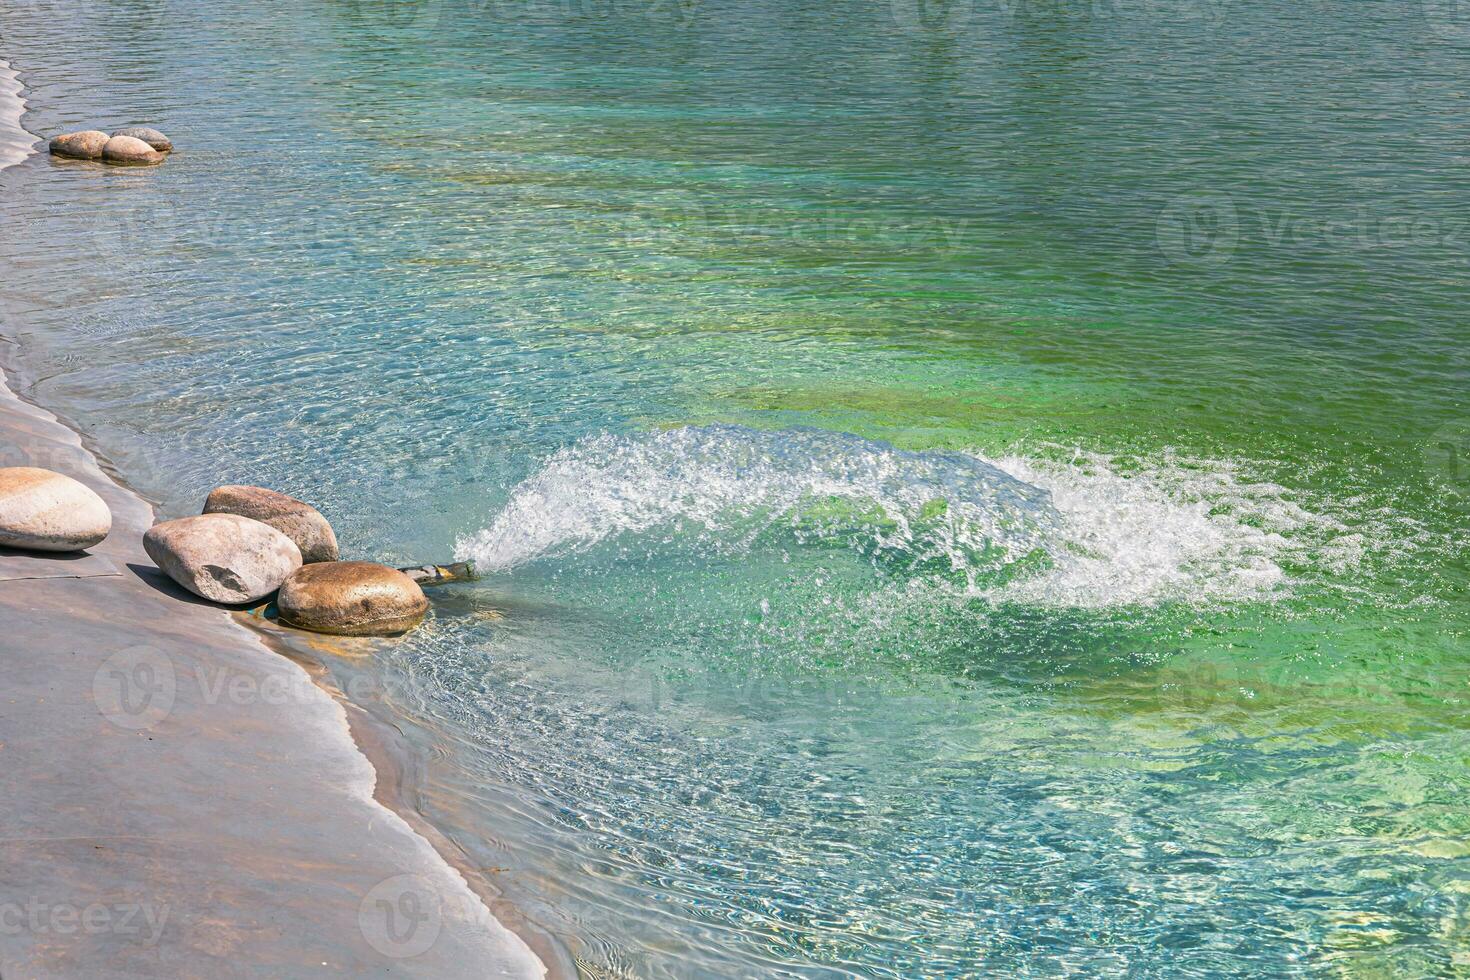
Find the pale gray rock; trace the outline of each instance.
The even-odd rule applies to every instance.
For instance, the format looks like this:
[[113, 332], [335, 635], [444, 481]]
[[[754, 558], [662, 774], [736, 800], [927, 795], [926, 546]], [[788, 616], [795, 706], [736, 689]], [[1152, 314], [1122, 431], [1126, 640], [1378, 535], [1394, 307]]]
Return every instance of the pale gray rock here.
[[238, 515], [221, 513], [200, 515], [159, 523], [144, 533], [143, 545], [150, 558], [178, 584], [197, 595], [217, 602], [234, 604], [258, 601], [272, 594], [302, 563], [301, 552], [290, 538], [266, 524]]
[[105, 502], [87, 486], [72, 478], [50, 470], [31, 467], [0, 467], [0, 545], [30, 550], [60, 552], [80, 551], [100, 543], [111, 530], [112, 516]]
[[173, 145], [169, 138], [158, 130], [147, 127], [132, 127], [115, 131], [112, 136], [126, 136], [141, 140], [157, 151], [164, 153], [170, 153], [173, 149]]
[[144, 141], [130, 136], [113, 136], [105, 144], [102, 151], [102, 158], [104, 162], [115, 165], [136, 166], [151, 166], [163, 162], [164, 154], [154, 149]]

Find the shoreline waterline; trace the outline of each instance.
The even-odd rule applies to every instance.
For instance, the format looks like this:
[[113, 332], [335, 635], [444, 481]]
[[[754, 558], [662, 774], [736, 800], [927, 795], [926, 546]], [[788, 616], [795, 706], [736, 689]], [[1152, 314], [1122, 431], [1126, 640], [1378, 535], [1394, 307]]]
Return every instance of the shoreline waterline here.
[[342, 706], [350, 737], [378, 774], [373, 790], [374, 799], [408, 823], [463, 879], [499, 922], [527, 944], [545, 968], [547, 980], [571, 980], [579, 975], [571, 953], [563, 939], [529, 918], [500, 892], [464, 851], [431, 820], [416, 802], [423, 788], [424, 747], [414, 745], [404, 734], [399, 723], [409, 719], [395, 718], [389, 708], [381, 716], [365, 698], [355, 698], [349, 684], [344, 691], [320, 654], [335, 656], [346, 654], [345, 644], [367, 649], [377, 642], [371, 638], [346, 638], [323, 635], [308, 636], [248, 611], [230, 611], [236, 622], [255, 635], [266, 648], [303, 669], [316, 687]]
[[30, 156], [37, 139], [23, 128], [21, 122], [26, 110], [23, 87], [18, 73], [5, 59], [0, 59], [0, 172], [23, 161]]
[[[304, 858], [272, 879], [268, 870], [250, 897], [280, 908], [311, 907], [318, 923], [303, 914], [301, 933], [251, 938], [260, 965], [311, 973], [320, 967], [393, 967], [411, 975], [571, 976], [555, 941], [523, 924], [531, 939], [508, 927], [491, 908], [493, 897], [468, 867], [445, 856], [449, 841], [403, 804], [407, 766], [393, 762], [386, 727], [318, 682], [319, 677], [222, 610], [190, 601], [154, 578], [140, 547], [141, 533], [153, 520], [154, 504], [129, 487], [90, 439], [21, 391], [27, 389], [19, 345], [0, 321], [0, 435], [8, 445], [4, 465], [34, 465], [63, 471], [103, 494], [114, 514], [113, 533], [90, 553], [103, 559], [95, 571], [57, 579], [48, 557], [19, 556], [36, 565], [35, 575], [16, 573], [0, 596], [0, 614], [20, 661], [10, 672], [38, 682], [37, 700], [58, 706], [42, 719], [18, 717], [30, 743], [66, 742], [70, 727], [102, 725], [77, 753], [39, 752], [34, 773], [29, 752], [7, 752], [7, 762], [28, 790], [10, 821], [22, 831], [51, 811], [45, 786], [66, 785], [66, 806], [85, 801], [86, 761], [120, 754], [105, 770], [126, 774], [150, 801], [128, 810], [128, 794], [107, 795], [108, 781], [87, 783], [101, 794], [80, 824], [137, 819], [143, 834], [75, 833], [63, 839], [81, 841], [149, 840], [164, 852], [138, 859], [96, 856], [107, 844], [78, 849], [71, 861], [49, 852], [33, 856], [41, 867], [76, 867], [97, 891], [127, 891], [163, 913], [149, 949], [127, 949], [129, 935], [122, 932], [46, 953], [48, 965], [89, 972], [102, 957], [120, 967], [135, 958], [187, 972], [206, 969], [224, 922], [268, 921], [243, 898], [218, 900], [229, 889], [181, 872], [174, 881], [165, 865], [182, 850], [220, 856], [220, 871], [235, 881], [245, 878], [231, 863], [271, 868], [290, 858], [270, 850], [272, 834], [284, 853], [299, 845]], [[378, 937], [368, 898], [402, 878], [437, 901], [433, 943], [424, 951], [406, 952], [390, 930]], [[159, 715], [109, 717], [100, 687], [117, 657], [139, 659], [169, 675], [168, 707]], [[196, 772], [237, 773], [225, 794], [240, 792], [238, 772], [264, 772], [231, 813], [247, 824], [243, 810], [258, 808], [259, 854], [228, 834], [206, 813], [216, 801]], [[37, 140], [20, 125], [27, 107], [19, 74], [0, 59], [0, 172], [29, 159]], [[199, 794], [168, 794], [171, 770], [130, 757], [137, 733], [162, 744], [174, 723], [182, 724]], [[8, 933], [0, 939], [0, 966], [24, 970], [37, 965], [46, 937]], [[84, 888], [53, 872], [31, 876], [27, 901], [54, 885], [63, 888], [65, 903], [92, 908]], [[167, 828], [192, 809], [205, 811], [182, 823], [213, 828], [199, 839], [147, 832], [156, 804], [151, 789], [163, 800], [156, 822]], [[26, 660], [53, 651], [59, 637], [91, 647], [73, 651], [64, 678]], [[48, 838], [21, 835], [0, 843], [22, 868]], [[208, 676], [256, 681], [254, 696], [217, 701], [225, 686], [210, 687]], [[88, 677], [76, 662], [109, 654], [92, 675], [91, 697], [75, 681]], [[20, 734], [0, 723], [0, 744], [19, 748]], [[11, 687], [17, 702], [26, 702], [30, 685], [21, 680]], [[170, 909], [188, 932], [169, 934], [167, 916]], [[270, 689], [289, 692], [281, 704], [263, 695]], [[356, 895], [352, 878], [378, 883]], [[274, 764], [237, 758], [256, 752]], [[297, 742], [289, 756], [273, 743]], [[327, 903], [317, 892], [347, 893]], [[200, 690], [187, 691], [191, 670]]]

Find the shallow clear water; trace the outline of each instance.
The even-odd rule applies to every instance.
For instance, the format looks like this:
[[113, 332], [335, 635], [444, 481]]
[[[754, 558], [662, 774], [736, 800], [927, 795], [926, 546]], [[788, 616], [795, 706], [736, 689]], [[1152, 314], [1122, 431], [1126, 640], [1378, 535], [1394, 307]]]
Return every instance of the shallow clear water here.
[[332, 519], [349, 554], [401, 563], [471, 555], [492, 572], [483, 583], [440, 591], [428, 626], [342, 676], [363, 675], [431, 750], [424, 807], [515, 901], [567, 940], [590, 975], [1447, 975], [1470, 968], [1470, 643], [1466, 636], [1470, 235], [1470, 23], [1453, 4], [1022, 3], [315, 1], [302, 4], [36, 2], [0, 12], [0, 49], [29, 85], [32, 132], [151, 123], [183, 148], [160, 170], [120, 172], [35, 158], [0, 175], [0, 310], [36, 396], [95, 438], [133, 484], [182, 515], [218, 482], [263, 482], [316, 502]]

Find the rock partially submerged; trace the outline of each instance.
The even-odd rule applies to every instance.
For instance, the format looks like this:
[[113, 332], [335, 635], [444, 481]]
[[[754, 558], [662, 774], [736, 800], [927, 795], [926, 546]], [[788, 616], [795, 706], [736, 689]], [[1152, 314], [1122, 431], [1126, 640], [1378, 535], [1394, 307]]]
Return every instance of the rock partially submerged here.
[[169, 138], [157, 129], [146, 127], [131, 127], [115, 131], [111, 136], [116, 137], [126, 136], [141, 140], [146, 143], [153, 149], [162, 153], [172, 152], [173, 145]]
[[336, 561], [339, 556], [338, 544], [331, 525], [316, 509], [300, 500], [267, 488], [241, 485], [225, 485], [217, 488], [209, 494], [203, 510], [205, 514], [218, 513], [235, 514], [265, 523], [289, 537], [298, 546], [305, 564]]
[[398, 570], [372, 562], [350, 561], [305, 565], [283, 582], [277, 600], [277, 608], [281, 619], [293, 626], [317, 632], [341, 635], [396, 635], [410, 630], [421, 622], [428, 609], [428, 600], [417, 583]]
[[66, 552], [82, 550], [100, 543], [111, 530], [112, 515], [105, 502], [91, 489], [73, 478], [45, 469], [29, 467], [0, 467], [0, 545], [37, 551]]
[[134, 127], [116, 131], [111, 136], [100, 130], [81, 131], [55, 137], [49, 144], [50, 152], [54, 155], [73, 159], [100, 160], [114, 165], [151, 166], [162, 162], [166, 154], [174, 149], [171, 141], [158, 130], [145, 127]]
[[107, 140], [102, 150], [102, 158], [104, 162], [116, 165], [141, 166], [150, 166], [160, 164], [164, 159], [164, 155], [142, 140], [131, 136], [114, 136]]
[[104, 132], [96, 130], [76, 132], [55, 137], [50, 141], [49, 148], [53, 155], [75, 159], [97, 160], [102, 157], [104, 148], [111, 138]]
[[257, 601], [277, 590], [285, 579], [303, 565], [300, 550], [290, 538], [264, 523], [234, 514], [215, 513], [162, 522], [145, 533], [143, 542], [146, 553], [170, 578], [194, 594], [213, 601], [234, 604]]

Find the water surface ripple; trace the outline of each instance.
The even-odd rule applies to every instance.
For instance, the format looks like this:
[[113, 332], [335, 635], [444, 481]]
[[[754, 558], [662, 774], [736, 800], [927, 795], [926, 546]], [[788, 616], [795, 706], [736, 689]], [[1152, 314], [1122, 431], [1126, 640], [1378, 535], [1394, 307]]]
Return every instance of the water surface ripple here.
[[1470, 23], [1454, 3], [1003, 3], [819, 0], [314, 0], [292, 5], [231, 0], [37, 0], [0, 9], [0, 53], [25, 79], [31, 133], [154, 124], [181, 148], [161, 169], [128, 172], [34, 156], [0, 173], [0, 319], [33, 396], [79, 427], [169, 516], [193, 512], [217, 483], [264, 483], [315, 501], [332, 519], [348, 555], [404, 563], [473, 555], [491, 572], [483, 583], [438, 591], [430, 623], [366, 661], [327, 659], [339, 682], [400, 723], [425, 753], [423, 809], [515, 903], [565, 938], [589, 976], [1452, 976], [1470, 965], [1470, 776], [1467, 763], [1470, 236]]

